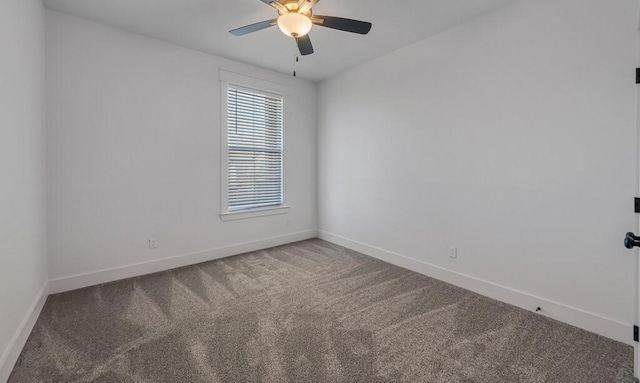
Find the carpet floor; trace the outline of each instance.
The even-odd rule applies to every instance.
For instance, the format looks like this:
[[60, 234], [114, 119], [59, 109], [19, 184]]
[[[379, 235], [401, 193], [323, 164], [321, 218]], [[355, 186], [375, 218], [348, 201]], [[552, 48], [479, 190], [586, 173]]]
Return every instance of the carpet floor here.
[[315, 239], [209, 262], [50, 296], [8, 382], [139, 382], [143, 383], [336, 382], [390, 383], [394, 382], [467, 383], [529, 382], [586, 383], [633, 382], [633, 351], [632, 347], [365, 256], [322, 240]]

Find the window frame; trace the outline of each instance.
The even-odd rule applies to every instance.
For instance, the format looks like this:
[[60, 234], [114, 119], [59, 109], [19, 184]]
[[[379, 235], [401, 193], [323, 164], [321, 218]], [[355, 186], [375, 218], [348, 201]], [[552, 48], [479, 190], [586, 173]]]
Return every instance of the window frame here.
[[[221, 209], [220, 217], [222, 221], [226, 221], [275, 215], [287, 214], [291, 208], [287, 204], [285, 160], [285, 137], [287, 94], [288, 86], [237, 73], [220, 70], [221, 96], [221, 200]], [[228, 198], [229, 175], [228, 150], [228, 134], [227, 93], [230, 85], [240, 88], [282, 98], [282, 136], [281, 159], [281, 185], [282, 203], [278, 205], [239, 210], [229, 211]]]

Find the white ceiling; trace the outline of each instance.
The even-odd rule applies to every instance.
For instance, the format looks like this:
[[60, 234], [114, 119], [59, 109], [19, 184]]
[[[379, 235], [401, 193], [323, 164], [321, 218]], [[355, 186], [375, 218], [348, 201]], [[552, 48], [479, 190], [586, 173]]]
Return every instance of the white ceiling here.
[[[197, 50], [252, 64], [284, 73], [291, 73], [296, 49], [294, 41], [280, 32], [277, 26], [242, 37], [230, 36], [229, 30], [249, 24], [278, 17], [276, 10], [258, 0], [42, 0], [47, 8]], [[350, 18], [373, 22], [373, 29], [365, 36], [315, 26], [309, 34], [315, 50], [313, 55], [301, 57], [297, 66], [298, 76], [315, 81], [319, 81], [339, 72], [428, 37], [514, 1], [510, 0], [406, 0], [402, 1], [374, 0], [321, 0], [314, 8], [315, 14]]]

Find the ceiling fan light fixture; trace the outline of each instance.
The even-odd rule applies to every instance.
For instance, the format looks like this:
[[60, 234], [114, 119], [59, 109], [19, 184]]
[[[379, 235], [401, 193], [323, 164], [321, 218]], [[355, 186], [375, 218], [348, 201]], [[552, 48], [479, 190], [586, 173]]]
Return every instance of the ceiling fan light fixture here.
[[313, 24], [309, 17], [299, 13], [295, 12], [283, 13], [277, 20], [277, 23], [281, 31], [286, 35], [292, 37], [302, 37], [308, 34], [311, 29]]

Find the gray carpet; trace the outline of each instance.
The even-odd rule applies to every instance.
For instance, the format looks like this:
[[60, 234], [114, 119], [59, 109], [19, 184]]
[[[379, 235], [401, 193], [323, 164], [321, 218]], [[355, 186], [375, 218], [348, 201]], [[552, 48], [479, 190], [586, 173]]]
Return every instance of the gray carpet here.
[[589, 383], [633, 382], [633, 351], [631, 347], [400, 268], [320, 240], [310, 240], [220, 260], [50, 296], [8, 382], [196, 382], [346, 382], [381, 383], [401, 382], [466, 383], [528, 382]]

